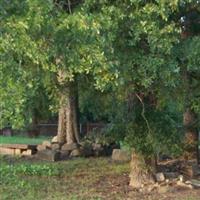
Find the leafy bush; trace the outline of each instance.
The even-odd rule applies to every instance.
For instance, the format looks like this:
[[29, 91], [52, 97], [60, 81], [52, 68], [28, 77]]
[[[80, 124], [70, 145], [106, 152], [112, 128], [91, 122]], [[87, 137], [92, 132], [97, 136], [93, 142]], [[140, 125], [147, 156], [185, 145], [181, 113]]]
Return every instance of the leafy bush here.
[[10, 180], [10, 178], [14, 178], [19, 175], [37, 176], [58, 176], [60, 173], [58, 169], [53, 167], [53, 166], [42, 164], [44, 165], [29, 164], [11, 165], [5, 164], [0, 167], [0, 177], [4, 177], [0, 179], [0, 184], [5, 180]]
[[106, 145], [104, 146], [111, 144], [116, 143], [116, 140], [114, 136], [113, 138], [113, 135], [108, 132], [106, 128], [100, 131], [98, 130], [94, 130], [84, 137], [83, 139], [85, 142], [94, 143], [102, 144], [103, 146]]
[[135, 149], [135, 151], [139, 152], [147, 156], [158, 154], [167, 154], [173, 156], [181, 155], [182, 151], [181, 141], [182, 137], [181, 133], [178, 128], [177, 120], [178, 122], [177, 116], [169, 112], [167, 113], [163, 111], [155, 111], [151, 110], [147, 116], [148, 123], [150, 129], [148, 129], [147, 125], [144, 119], [139, 115], [134, 122], [127, 124], [126, 132], [126, 136], [123, 144], [131, 147]]

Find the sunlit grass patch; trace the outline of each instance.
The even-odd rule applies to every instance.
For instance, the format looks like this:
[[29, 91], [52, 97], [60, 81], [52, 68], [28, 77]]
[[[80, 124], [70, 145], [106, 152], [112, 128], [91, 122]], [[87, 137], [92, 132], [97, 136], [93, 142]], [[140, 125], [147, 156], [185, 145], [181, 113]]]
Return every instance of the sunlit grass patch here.
[[31, 138], [27, 136], [0, 136], [0, 144], [39, 144], [43, 142], [45, 140], [50, 140], [50, 137], [40, 136], [41, 137]]

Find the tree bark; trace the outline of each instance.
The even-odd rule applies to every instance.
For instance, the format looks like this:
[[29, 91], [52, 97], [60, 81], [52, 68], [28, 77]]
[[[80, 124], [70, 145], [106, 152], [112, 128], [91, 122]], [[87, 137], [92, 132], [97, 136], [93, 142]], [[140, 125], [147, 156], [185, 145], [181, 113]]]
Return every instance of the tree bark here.
[[195, 158], [197, 156], [198, 152], [198, 131], [196, 127], [196, 123], [197, 117], [195, 113], [189, 108], [187, 108], [183, 116], [183, 121], [185, 133], [185, 139], [184, 141], [185, 145], [185, 149], [187, 156], [192, 157], [190, 158]]
[[156, 170], [156, 163], [154, 159], [146, 159], [141, 155], [137, 154], [134, 152], [133, 151], [131, 158], [131, 163], [130, 182], [130, 186], [136, 189], [138, 189], [146, 185], [151, 184], [155, 182], [154, 177]]
[[72, 143], [79, 143], [79, 137], [78, 120], [78, 116], [77, 112], [78, 108], [78, 92], [77, 83], [75, 79], [73, 82], [69, 82], [63, 85], [63, 88], [60, 94], [60, 104], [58, 120], [58, 133], [57, 131], [58, 142], [62, 144], [65, 143], [71, 144]]

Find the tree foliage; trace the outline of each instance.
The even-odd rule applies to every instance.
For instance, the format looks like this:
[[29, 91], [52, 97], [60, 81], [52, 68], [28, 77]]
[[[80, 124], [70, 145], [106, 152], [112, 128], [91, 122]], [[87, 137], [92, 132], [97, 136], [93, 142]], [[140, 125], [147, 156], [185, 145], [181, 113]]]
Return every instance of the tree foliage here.
[[[48, 110], [56, 110], [58, 106], [59, 92], [63, 90], [68, 82], [73, 82], [76, 78], [79, 84], [80, 94], [80, 104], [83, 114], [88, 112], [93, 118], [106, 120], [116, 125], [114, 130], [121, 126], [123, 131], [125, 122], [131, 123], [131, 130], [126, 131], [133, 135], [138, 134], [139, 138], [148, 142], [149, 135], [157, 139], [162, 131], [162, 136], [156, 141], [161, 141], [164, 134], [166, 137], [175, 135], [174, 119], [178, 125], [180, 121], [180, 116], [187, 98], [191, 107], [198, 113], [200, 109], [198, 89], [200, 76], [199, 69], [200, 60], [199, 17], [199, 1], [193, 0], [178, 0], [174, 1], [162, 0], [158, 1], [130, 0], [121, 1], [103, 0], [98, 1], [88, 0], [83, 1], [23, 0], [17, 0], [11, 1], [1, 0], [0, 5], [0, 58], [1, 80], [0, 94], [1, 110], [0, 125], [4, 126], [9, 123], [14, 127], [19, 127], [31, 122], [34, 111], [40, 114], [42, 119], [44, 113], [49, 114]], [[185, 71], [190, 74], [191, 80], [187, 85], [184, 76]], [[170, 130], [163, 125], [169, 121], [173, 122]], [[174, 106], [177, 117], [171, 116], [171, 110]], [[105, 92], [103, 96], [95, 89]], [[136, 133], [137, 126], [142, 135]], [[95, 101], [98, 105], [98, 109], [93, 106]], [[188, 84], [191, 89], [188, 97]]]

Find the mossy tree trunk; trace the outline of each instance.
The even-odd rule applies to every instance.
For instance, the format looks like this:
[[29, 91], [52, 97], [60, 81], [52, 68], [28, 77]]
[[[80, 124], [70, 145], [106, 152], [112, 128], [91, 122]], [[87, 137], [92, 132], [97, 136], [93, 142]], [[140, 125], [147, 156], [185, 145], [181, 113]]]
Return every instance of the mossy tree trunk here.
[[155, 182], [154, 176], [156, 171], [156, 163], [154, 158], [149, 158], [147, 159], [143, 156], [134, 152], [133, 151], [131, 158], [131, 163], [130, 182], [130, 186], [136, 189], [138, 189], [146, 185], [151, 184]]
[[77, 81], [75, 80], [72, 82], [65, 83], [63, 88], [60, 93], [60, 104], [58, 120], [58, 130], [57, 135], [59, 143], [69, 143], [67, 144], [75, 143], [79, 143], [79, 138], [78, 119], [78, 92]]

